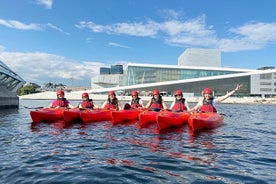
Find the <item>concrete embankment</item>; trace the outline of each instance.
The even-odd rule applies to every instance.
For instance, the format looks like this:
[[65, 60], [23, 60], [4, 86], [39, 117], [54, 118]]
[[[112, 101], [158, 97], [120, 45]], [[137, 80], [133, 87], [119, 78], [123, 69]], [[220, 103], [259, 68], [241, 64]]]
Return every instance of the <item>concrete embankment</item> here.
[[[230, 97], [224, 101], [222, 102], [224, 103], [228, 103], [232, 104], [236, 103], [249, 104], [276, 104], [276, 98], [265, 98], [265, 99], [257, 97]], [[54, 92], [41, 92], [43, 93], [38, 93], [21, 96], [20, 95], [19, 99], [36, 100], [51, 100], [56, 98], [56, 93]], [[64, 96], [69, 100], [76, 100], [81, 101], [81, 97], [82, 91], [79, 91], [75, 92], [67, 92]], [[93, 94], [89, 96], [95, 101], [101, 101], [106, 100], [107, 96], [108, 95], [103, 95]], [[195, 103], [202, 98], [200, 97], [186, 97], [187, 102]], [[122, 96], [118, 95], [117, 98], [122, 101], [129, 101], [131, 100], [131, 96]], [[174, 97], [163, 97], [163, 99], [167, 102], [172, 102], [174, 99]], [[141, 96], [142, 100], [146, 103], [151, 97], [149, 96]]]
[[13, 108], [17, 108], [19, 105], [19, 99], [17, 95], [15, 94], [17, 93], [11, 92], [9, 91], [4, 88], [0, 87], [0, 109]]

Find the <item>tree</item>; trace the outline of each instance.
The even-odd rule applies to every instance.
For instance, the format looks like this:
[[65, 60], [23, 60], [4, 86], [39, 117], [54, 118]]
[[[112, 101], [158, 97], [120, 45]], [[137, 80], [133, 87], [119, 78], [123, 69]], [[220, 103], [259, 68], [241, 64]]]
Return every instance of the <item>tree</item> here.
[[18, 96], [23, 95], [29, 94], [36, 93], [36, 87], [32, 85], [25, 85], [27, 86], [22, 86], [22, 87], [18, 89], [17, 94]]

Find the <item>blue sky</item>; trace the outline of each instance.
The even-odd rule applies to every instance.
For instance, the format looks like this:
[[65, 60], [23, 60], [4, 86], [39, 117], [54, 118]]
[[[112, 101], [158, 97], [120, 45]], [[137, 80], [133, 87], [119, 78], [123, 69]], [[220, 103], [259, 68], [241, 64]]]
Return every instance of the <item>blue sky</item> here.
[[0, 2], [0, 59], [28, 82], [33, 82], [42, 85], [48, 82], [61, 83], [68, 85], [90, 86], [90, 78], [99, 74], [99, 67], [127, 63], [172, 64], [176, 65], [178, 56], [187, 48], [219, 48], [222, 52], [222, 67], [253, 69], [265, 66], [275, 66], [276, 56], [276, 15], [275, 11], [276, 1], [272, 0], [263, 1], [259, 0], [172, 0], [35, 0], [10, 0]]

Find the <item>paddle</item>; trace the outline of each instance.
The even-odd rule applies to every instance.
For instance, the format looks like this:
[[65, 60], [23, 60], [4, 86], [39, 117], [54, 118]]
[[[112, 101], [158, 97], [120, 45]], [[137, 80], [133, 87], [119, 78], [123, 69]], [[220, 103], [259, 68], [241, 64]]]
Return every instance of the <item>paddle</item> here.
[[31, 107], [23, 106], [24, 108], [29, 109], [41, 109], [45, 107], [40, 106], [42, 107]]
[[223, 113], [218, 113], [221, 115], [228, 117], [232, 117], [232, 115], [227, 115]]

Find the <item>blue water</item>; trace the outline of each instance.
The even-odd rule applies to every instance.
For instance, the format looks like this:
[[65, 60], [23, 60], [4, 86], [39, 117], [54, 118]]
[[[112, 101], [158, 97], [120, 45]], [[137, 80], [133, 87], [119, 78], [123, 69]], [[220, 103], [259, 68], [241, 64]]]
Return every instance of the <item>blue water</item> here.
[[37, 100], [21, 100], [19, 109], [13, 110], [0, 110], [0, 183], [7, 183], [141, 183], [266, 183], [276, 183], [276, 147], [275, 143], [276, 137], [276, 105], [219, 104], [217, 109], [225, 114], [224, 125], [214, 130], [203, 131], [193, 135], [186, 125], [165, 131], [159, 134], [151, 127], [140, 129], [136, 128], [135, 124], [125, 124], [113, 125], [109, 122], [102, 122], [86, 124], [77, 123], [63, 128], [60, 122], [51, 124], [41, 123], [36, 125], [32, 124], [29, 114], [30, 108], [49, 105], [49, 101]]

